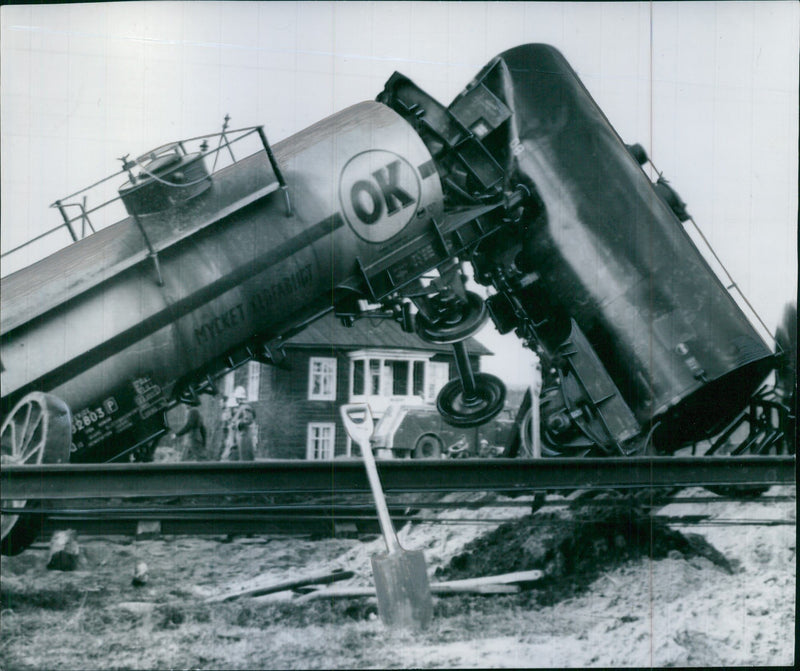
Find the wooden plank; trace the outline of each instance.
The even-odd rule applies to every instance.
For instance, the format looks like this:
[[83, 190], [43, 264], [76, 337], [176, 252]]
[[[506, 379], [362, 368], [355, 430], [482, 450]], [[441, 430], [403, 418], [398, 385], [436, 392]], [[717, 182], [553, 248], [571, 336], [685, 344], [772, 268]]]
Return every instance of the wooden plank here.
[[[442, 596], [448, 595], [469, 593], [476, 594], [509, 594], [518, 593], [520, 589], [519, 585], [488, 584], [469, 586], [464, 586], [445, 583], [431, 583], [430, 587], [431, 593]], [[326, 598], [345, 598], [376, 597], [375, 587], [349, 587], [338, 587], [318, 589], [303, 595], [293, 600], [293, 603], [303, 603], [314, 600]]]
[[439, 584], [444, 585], [475, 586], [491, 584], [514, 584], [539, 581], [543, 576], [543, 571], [539, 570], [529, 570], [527, 571], [515, 572], [493, 576], [489, 576], [451, 581]]
[[206, 598], [206, 603], [217, 603], [230, 601], [244, 597], [253, 597], [266, 595], [278, 592], [290, 590], [305, 586], [328, 584], [353, 577], [353, 572], [339, 569], [329, 572], [316, 574], [295, 579], [268, 584], [246, 590], [214, 596]]

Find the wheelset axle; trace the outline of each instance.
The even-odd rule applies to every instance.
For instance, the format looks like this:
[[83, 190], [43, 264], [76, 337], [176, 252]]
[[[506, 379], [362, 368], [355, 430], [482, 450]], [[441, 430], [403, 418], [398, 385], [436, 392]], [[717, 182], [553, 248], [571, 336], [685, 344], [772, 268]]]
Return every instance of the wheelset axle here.
[[465, 340], [479, 330], [487, 320], [488, 314], [483, 300], [476, 293], [466, 292], [466, 300], [459, 302], [450, 301], [451, 308], [434, 323], [421, 313], [416, 316], [416, 327], [418, 335], [426, 341], [438, 344], [450, 344], [453, 350], [458, 377], [451, 380], [443, 387], [437, 398], [437, 408], [445, 422], [455, 427], [471, 427], [486, 423], [498, 414], [504, 406], [506, 391], [504, 384], [495, 376], [484, 373], [475, 373], [470, 362]]

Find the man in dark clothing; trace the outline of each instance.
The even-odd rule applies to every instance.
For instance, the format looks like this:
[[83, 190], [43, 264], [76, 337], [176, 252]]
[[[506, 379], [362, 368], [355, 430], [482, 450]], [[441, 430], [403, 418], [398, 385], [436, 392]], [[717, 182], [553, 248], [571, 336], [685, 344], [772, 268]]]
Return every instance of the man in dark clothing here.
[[181, 454], [181, 461], [202, 461], [207, 459], [206, 450], [206, 430], [200, 413], [198, 407], [200, 402], [187, 403], [188, 409], [185, 425], [174, 433], [176, 437], [183, 437], [183, 448]]
[[255, 414], [253, 408], [247, 403], [241, 403], [237, 408], [233, 417], [232, 422], [237, 435], [238, 455], [238, 460], [243, 461], [253, 461], [255, 458], [255, 445], [256, 439], [254, 434], [257, 429], [255, 422]]

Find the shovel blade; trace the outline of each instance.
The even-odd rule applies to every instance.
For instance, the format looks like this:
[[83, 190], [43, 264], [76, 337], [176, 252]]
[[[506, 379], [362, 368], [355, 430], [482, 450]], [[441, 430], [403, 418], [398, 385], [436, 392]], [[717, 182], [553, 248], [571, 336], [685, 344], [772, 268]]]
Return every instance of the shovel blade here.
[[430, 588], [423, 551], [409, 551], [401, 550], [393, 553], [381, 553], [373, 555], [371, 559], [376, 588], [379, 615], [384, 624], [389, 627], [420, 630], [426, 628], [432, 620], [433, 608]]

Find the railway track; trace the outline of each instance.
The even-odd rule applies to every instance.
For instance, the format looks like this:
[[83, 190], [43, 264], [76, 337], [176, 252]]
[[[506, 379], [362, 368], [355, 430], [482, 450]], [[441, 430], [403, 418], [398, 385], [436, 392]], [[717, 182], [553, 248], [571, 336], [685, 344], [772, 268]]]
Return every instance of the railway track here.
[[[376, 532], [378, 527], [362, 462], [354, 459], [329, 462], [263, 461], [251, 463], [101, 464], [21, 466], [4, 468], [0, 473], [0, 502], [2, 514], [18, 514], [41, 526], [42, 533], [67, 526], [83, 534], [137, 535], [143, 533], [206, 535], [239, 533], [256, 534], [334, 534]], [[608, 503], [626, 501], [653, 512], [669, 501], [721, 501], [726, 497], [673, 497], [682, 488], [702, 486], [758, 488], [795, 484], [795, 456], [724, 457], [683, 457], [519, 460], [491, 459], [426, 461], [410, 460], [381, 461], [379, 468], [395, 522], [454, 524], [478, 523], [499, 524], [509, 517], [469, 513], [494, 504], [503, 508], [557, 505], [603, 505], [595, 495], [603, 490], [616, 492]], [[496, 503], [489, 501], [441, 500], [447, 494], [461, 495], [472, 492], [497, 493], [519, 498]], [[456, 519], [443, 519], [435, 513], [457, 507], [465, 512]], [[707, 516], [694, 517], [690, 524], [712, 523]], [[27, 500], [27, 508], [12, 508], [12, 501]], [[558, 492], [564, 496], [545, 499], [544, 492]]]
[[[379, 529], [374, 506], [367, 497], [349, 502], [309, 501], [289, 503], [269, 503], [256, 501], [208, 505], [169, 500], [158, 503], [109, 505], [90, 500], [81, 505], [56, 504], [46, 510], [47, 517], [42, 527], [43, 533], [70, 527], [84, 535], [207, 535], [230, 534], [336, 535], [359, 533], [377, 533]], [[395, 524], [424, 523], [443, 525], [474, 524], [496, 525], [510, 520], [509, 509], [537, 510], [628, 505], [664, 523], [686, 526], [760, 526], [794, 525], [795, 520], [742, 517], [717, 518], [713, 511], [718, 505], [738, 500], [735, 496], [663, 494], [651, 501], [638, 495], [648, 492], [644, 490], [604, 499], [573, 497], [589, 490], [583, 490], [570, 497], [551, 496], [544, 499], [527, 496], [522, 500], [491, 497], [478, 500], [421, 500], [418, 496], [389, 501], [389, 510]], [[658, 511], [667, 504], [703, 504], [708, 512], [666, 516]], [[765, 506], [796, 501], [795, 495], [764, 495], [757, 500]], [[460, 510], [457, 518], [439, 516], [442, 511]], [[501, 510], [499, 515], [475, 514], [493, 508]], [[41, 516], [42, 509], [30, 509], [22, 515]]]

